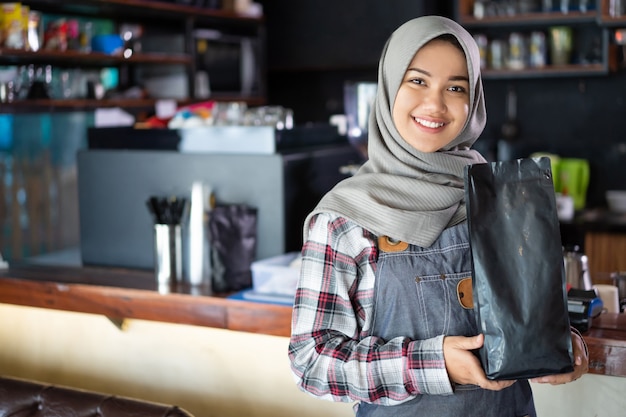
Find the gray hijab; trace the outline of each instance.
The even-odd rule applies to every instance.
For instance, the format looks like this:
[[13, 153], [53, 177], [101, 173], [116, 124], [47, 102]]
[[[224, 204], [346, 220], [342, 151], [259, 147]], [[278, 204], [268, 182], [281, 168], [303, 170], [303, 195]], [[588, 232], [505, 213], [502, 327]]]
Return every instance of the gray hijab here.
[[[378, 69], [378, 86], [369, 121], [368, 146], [368, 160], [353, 177], [343, 180], [324, 196], [307, 218], [304, 225], [304, 239], [308, 236], [309, 222], [314, 215], [321, 212], [333, 213], [352, 220], [378, 236], [386, 236], [428, 248], [446, 227], [452, 226], [465, 220], [463, 172], [466, 165], [486, 161], [478, 152], [470, 149], [485, 127], [486, 115], [480, 70], [480, 60], [478, 48], [471, 35], [456, 22], [440, 16], [424, 16], [408, 21], [395, 30], [384, 47]], [[442, 150], [431, 153], [423, 153], [410, 146], [397, 132], [392, 119], [393, 103], [406, 71], [416, 52], [429, 41], [443, 34], [450, 34], [456, 37], [463, 49], [466, 57], [470, 82], [470, 111], [465, 125], [457, 137]]]

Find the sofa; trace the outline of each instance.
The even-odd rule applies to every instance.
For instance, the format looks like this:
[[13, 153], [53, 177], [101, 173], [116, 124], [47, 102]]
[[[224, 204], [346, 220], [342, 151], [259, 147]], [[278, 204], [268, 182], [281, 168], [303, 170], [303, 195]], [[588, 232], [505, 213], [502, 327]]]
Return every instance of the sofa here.
[[190, 413], [176, 406], [151, 402], [62, 386], [43, 383], [35, 381], [6, 376], [0, 376], [0, 417], [10, 416], [15, 417], [114, 417], [193, 417]]

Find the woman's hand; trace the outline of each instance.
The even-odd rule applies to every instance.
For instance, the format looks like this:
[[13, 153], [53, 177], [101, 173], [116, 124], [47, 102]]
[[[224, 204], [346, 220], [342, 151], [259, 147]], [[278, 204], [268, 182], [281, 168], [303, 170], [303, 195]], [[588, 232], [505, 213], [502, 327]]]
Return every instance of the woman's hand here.
[[495, 381], [487, 379], [478, 359], [471, 351], [480, 348], [484, 342], [484, 335], [480, 335], [471, 337], [457, 336], [445, 336], [443, 343], [443, 353], [447, 371], [450, 378], [454, 383], [463, 384], [473, 384], [485, 389], [498, 391], [508, 387], [514, 384], [515, 380], [499, 381]]
[[574, 370], [570, 373], [545, 376], [531, 379], [531, 382], [542, 383], [548, 383], [554, 385], [565, 384], [577, 380], [584, 374], [588, 372], [588, 354], [583, 340], [581, 335], [575, 332], [571, 332], [574, 360]]

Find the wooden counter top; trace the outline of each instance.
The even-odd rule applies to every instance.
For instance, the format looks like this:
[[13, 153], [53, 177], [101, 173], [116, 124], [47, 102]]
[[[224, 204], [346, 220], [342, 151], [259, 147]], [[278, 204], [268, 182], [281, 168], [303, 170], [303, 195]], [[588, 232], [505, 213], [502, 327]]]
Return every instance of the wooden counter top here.
[[589, 373], [626, 377], [626, 313], [619, 314], [611, 313], [605, 313], [592, 320], [592, 328], [583, 334], [584, 338], [588, 345], [590, 358], [589, 369]]
[[[8, 269], [0, 270], [0, 303], [12, 304], [104, 315], [117, 324], [128, 318], [212, 327], [240, 331], [289, 337], [292, 307], [288, 306], [231, 299], [212, 295], [207, 290], [193, 290], [183, 287], [174, 289], [171, 293], [161, 294], [157, 290], [152, 272], [125, 269], [107, 268], [25, 265], [13, 265]], [[592, 320], [592, 328], [583, 334], [590, 350], [590, 373], [626, 377], [626, 314], [614, 314], [606, 313]]]
[[29, 265], [12, 265], [8, 269], [0, 270], [0, 303], [12, 304], [104, 315], [116, 323], [126, 319], [140, 319], [210, 327], [280, 336], [289, 336], [292, 307], [288, 306], [229, 299], [218, 296], [211, 296], [208, 291], [185, 288], [176, 288], [166, 295], [157, 291], [153, 273], [148, 271], [108, 268], [68, 267]]

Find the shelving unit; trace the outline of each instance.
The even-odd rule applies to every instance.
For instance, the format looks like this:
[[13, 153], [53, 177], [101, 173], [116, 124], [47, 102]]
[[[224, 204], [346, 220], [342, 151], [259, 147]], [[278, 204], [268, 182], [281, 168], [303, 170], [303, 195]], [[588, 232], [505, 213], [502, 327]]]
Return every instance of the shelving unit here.
[[[75, 0], [71, 2], [48, 0], [26, 0], [21, 3], [45, 14], [100, 19], [109, 19], [117, 23], [135, 23], [167, 31], [183, 38], [182, 50], [147, 51], [135, 53], [128, 58], [121, 56], [94, 52], [86, 53], [73, 50], [61, 51], [44, 50], [34, 51], [0, 48], [0, 65], [49, 65], [68, 68], [100, 68], [115, 67], [128, 74], [141, 68], [172, 66], [183, 66], [187, 83], [187, 100], [176, 100], [182, 104], [198, 101], [194, 99], [196, 64], [194, 41], [194, 30], [199, 29], [218, 30], [227, 35], [249, 37], [255, 39], [257, 62], [255, 73], [257, 85], [253, 92], [246, 93], [235, 91], [215, 92], [207, 99], [221, 101], [243, 101], [250, 105], [264, 104], [266, 99], [265, 64], [265, 37], [264, 18], [244, 16], [228, 10], [216, 10], [165, 2], [142, 0]], [[120, 99], [100, 100], [72, 99], [22, 100], [9, 103], [0, 103], [0, 113], [44, 111], [66, 111], [89, 110], [99, 107], [119, 107], [144, 110], [155, 106], [156, 99]]]
[[580, 63], [575, 61], [566, 65], [548, 65], [541, 67], [526, 67], [522, 69], [495, 69], [487, 67], [483, 71], [483, 79], [500, 79], [589, 76], [605, 76], [615, 69], [615, 47], [611, 44], [609, 26], [626, 25], [626, 17], [615, 19], [610, 17], [608, 11], [608, 0], [599, 0], [594, 8], [585, 12], [573, 10], [563, 13], [559, 11], [541, 12], [532, 12], [507, 16], [485, 16], [479, 19], [473, 15], [474, 0], [457, 0], [455, 4], [456, 20], [473, 34], [481, 33], [493, 38], [506, 39], [506, 35], [515, 32], [545, 31], [552, 26], [570, 26], [576, 31], [580, 31], [582, 36], [594, 36], [600, 43], [600, 56], [598, 62]]
[[113, 55], [97, 52], [84, 53], [79, 51], [70, 50], [66, 51], [42, 50], [34, 52], [25, 50], [0, 48], [0, 60], [4, 65], [29, 63], [36, 64], [58, 64], [66, 66], [70, 65], [85, 66], [94, 66], [98, 67], [107, 66], [113, 66], [127, 64], [162, 64], [169, 65], [174, 64], [191, 65], [192, 61], [191, 55], [182, 53], [180, 54], [152, 53], [134, 54], [128, 58], [117, 55]]

